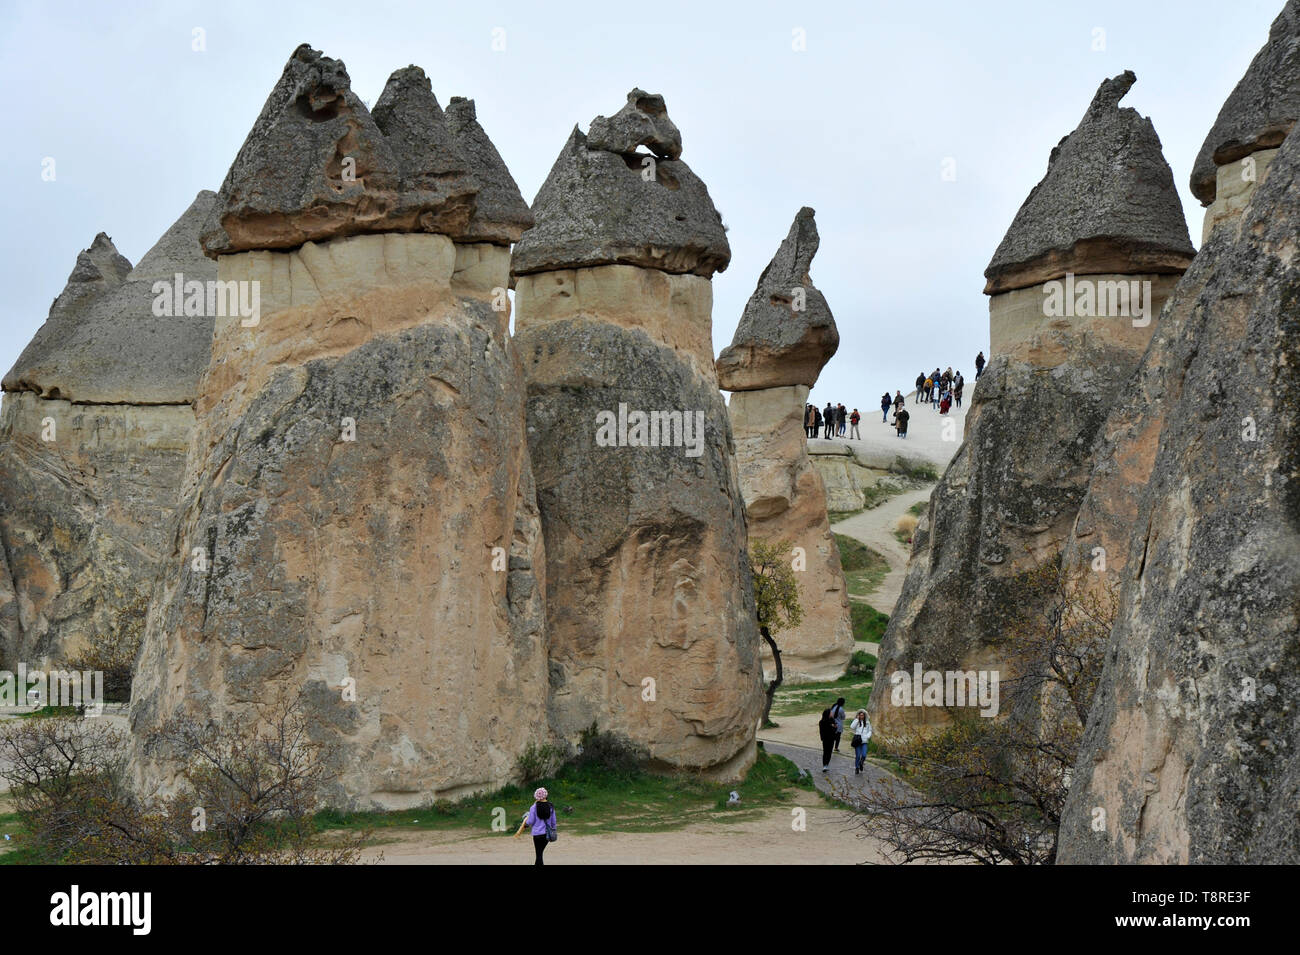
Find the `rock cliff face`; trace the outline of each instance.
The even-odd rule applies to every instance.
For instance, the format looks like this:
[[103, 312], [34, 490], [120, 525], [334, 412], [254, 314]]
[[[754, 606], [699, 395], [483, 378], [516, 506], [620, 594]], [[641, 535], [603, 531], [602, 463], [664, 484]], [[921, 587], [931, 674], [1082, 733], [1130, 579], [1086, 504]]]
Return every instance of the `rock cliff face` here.
[[[1021, 583], [1030, 566], [1060, 551], [1070, 533], [1093, 467], [1093, 444], [1116, 400], [1129, 385], [1164, 301], [1193, 255], [1169, 168], [1150, 120], [1117, 104], [1135, 78], [1128, 72], [1103, 83], [1078, 128], [1053, 151], [1047, 175], [1030, 194], [987, 270], [993, 357], [973, 392], [963, 443], [931, 497], [929, 509], [917, 527], [903, 590], [882, 642], [878, 674], [925, 669], [997, 670], [1005, 681], [1002, 629], [1016, 612], [1025, 612]], [[895, 707], [884, 692], [872, 696], [872, 721], [884, 739], [900, 728], [946, 720], [945, 710], [933, 707]]]
[[647, 750], [652, 764], [734, 776], [754, 759], [754, 731], [761, 708], [761, 672], [743, 510], [730, 429], [712, 363], [710, 275], [727, 264], [730, 249], [705, 185], [677, 158], [681, 139], [658, 98], [634, 89], [623, 112], [591, 126], [599, 148], [575, 128], [532, 206], [537, 223], [516, 245], [512, 266], [516, 281], [516, 345], [523, 360], [528, 392], [528, 438], [546, 542], [551, 678], [551, 722], [570, 739], [593, 722]]
[[1300, 0], [1289, 0], [1272, 25], [1267, 41], [1223, 106], [1194, 163], [1191, 179], [1191, 190], [1206, 208], [1202, 237], [1207, 240], [1218, 223], [1235, 220], [1249, 202], [1255, 188], [1264, 178], [1278, 147], [1300, 116]]
[[204, 191], [133, 269], [103, 233], [80, 255], [66, 287], [53, 304], [48, 318], [3, 381], [5, 396], [0, 421], [0, 536], [6, 560], [0, 578], [0, 658], [11, 664], [64, 664], [99, 634], [138, 635], [158, 563], [169, 538], [194, 419], [192, 407], [212, 336], [213, 320], [184, 307], [184, 296], [155, 310], [155, 281], [174, 292], [176, 272], [188, 283], [216, 278], [216, 269], [198, 247], [199, 228], [213, 205], [214, 193]]
[[1064, 862], [1295, 863], [1300, 857], [1300, 760], [1296, 753], [1300, 716], [1293, 702], [1300, 687], [1297, 595], [1300, 583], [1300, 424], [1289, 396], [1300, 345], [1300, 275], [1295, 240], [1300, 228], [1300, 134], [1290, 133], [1237, 224], [1217, 228], [1166, 308], [1159, 333], [1143, 363], [1143, 390], [1159, 406], [1152, 466], [1143, 482], [1123, 579], [1121, 607], [1062, 823], [1061, 858]]
[[[545, 740], [546, 656], [542, 541], [525, 441], [523, 376], [506, 336], [508, 315], [490, 289], [508, 284], [508, 255], [461, 249], [443, 229], [463, 235], [477, 209], [451, 201], [479, 169], [430, 152], [453, 140], [420, 72], [398, 71], [377, 106], [391, 143], [352, 93], [343, 64], [301, 47], [290, 61], [226, 179], [205, 243], [224, 281], [260, 284], [259, 320], [218, 319], [188, 462], [180, 519], [142, 649], [130, 716], [137, 741], [173, 714], [218, 718], [301, 696], [316, 734], [339, 747], [330, 801], [338, 805], [399, 807], [503, 784], [527, 743]], [[136, 751], [140, 790], [166, 793], [175, 782], [165, 754]], [[367, 175], [331, 200], [337, 157], [354, 155]]]
[[[819, 244], [813, 210], [806, 207], [799, 211], [788, 235], [763, 273], [747, 304], [732, 343], [717, 360], [719, 385], [732, 393], [729, 410], [750, 537], [789, 541], [797, 549], [803, 623], [779, 636], [784, 675], [791, 680], [827, 680], [842, 675], [852, 655], [853, 641], [847, 591], [838, 549], [830, 530], [823, 484], [807, 453], [803, 419], [810, 388], [838, 345], [838, 333], [826, 300], [813, 284], [808, 270]], [[767, 669], [775, 671], [771, 656], [764, 646]]]

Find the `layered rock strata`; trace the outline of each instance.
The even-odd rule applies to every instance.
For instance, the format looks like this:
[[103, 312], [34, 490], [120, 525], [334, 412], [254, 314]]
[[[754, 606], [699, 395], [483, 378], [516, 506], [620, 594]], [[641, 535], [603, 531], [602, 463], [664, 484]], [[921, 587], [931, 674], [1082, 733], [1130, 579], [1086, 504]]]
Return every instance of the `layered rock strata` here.
[[[291, 59], [226, 179], [205, 245], [225, 282], [257, 283], [262, 308], [256, 321], [218, 318], [189, 456], [180, 519], [142, 650], [130, 714], [137, 745], [171, 716], [219, 719], [299, 700], [314, 737], [332, 747], [336, 760], [326, 798], [335, 805], [394, 808], [498, 786], [515, 776], [517, 759], [527, 745], [545, 740], [546, 660], [542, 540], [524, 434], [524, 394], [519, 363], [507, 340], [508, 304], [490, 291], [508, 283], [505, 253], [456, 272], [466, 258], [457, 244], [477, 210], [451, 200], [480, 169], [435, 152], [454, 142], [420, 73], [398, 71], [377, 106], [391, 142], [351, 92], [343, 64], [301, 47]], [[168, 793], [177, 781], [166, 751], [136, 746], [137, 785], [146, 793]], [[334, 159], [362, 147], [357, 166], [375, 174], [322, 207], [335, 176]], [[229, 197], [262, 197], [255, 207]]]
[[[810, 265], [820, 243], [812, 208], [800, 209], [788, 235], [761, 276], [747, 304], [732, 343], [716, 361], [720, 387], [733, 392], [728, 404], [750, 537], [791, 542], [800, 586], [803, 623], [779, 635], [784, 675], [791, 680], [827, 680], [842, 676], [852, 655], [853, 639], [847, 590], [837, 545], [830, 530], [823, 482], [807, 456], [804, 417], [808, 394], [820, 371], [838, 347], [838, 332], [824, 296], [811, 282]], [[774, 673], [771, 653], [764, 646], [765, 665]]]
[[0, 657], [10, 666], [63, 665], [99, 637], [138, 641], [158, 562], [167, 548], [194, 420], [193, 403], [206, 361], [214, 322], [207, 314], [207, 283], [217, 272], [198, 247], [199, 228], [212, 207], [215, 194], [203, 191], [133, 269], [102, 232], [80, 256], [65, 289], [54, 302], [47, 320], [3, 380], [5, 395], [0, 421], [0, 540], [5, 557], [0, 579]]
[[[1047, 174], [1025, 201], [987, 270], [993, 357], [973, 394], [963, 442], [932, 495], [928, 511], [916, 527], [905, 585], [882, 642], [878, 671], [884, 680], [895, 670], [986, 670], [1011, 680], [1003, 632], [1009, 620], [1033, 614], [1023, 595], [1025, 575], [1041, 562], [1055, 558], [1067, 540], [1093, 468], [1095, 440], [1115, 402], [1128, 387], [1166, 298], [1193, 254], [1170, 171], [1151, 121], [1117, 103], [1135, 80], [1127, 72], [1103, 83], [1079, 126], [1053, 150]], [[872, 694], [872, 723], [885, 738], [904, 728], [945, 722], [949, 715], [943, 707], [894, 705], [889, 692]]]
[[[571, 739], [593, 723], [643, 749], [652, 765], [735, 776], [754, 759], [754, 729], [761, 710], [761, 670], [743, 511], [730, 428], [714, 370], [711, 340], [712, 273], [726, 266], [730, 248], [704, 183], [677, 157], [681, 139], [658, 98], [634, 90], [623, 113], [592, 127], [601, 149], [575, 128], [532, 205], [537, 224], [515, 246], [512, 267], [516, 283], [516, 345], [523, 361], [528, 393], [528, 439], [546, 542], [551, 678], [550, 718], [557, 731]], [[645, 116], [629, 115], [639, 101], [649, 103]]]

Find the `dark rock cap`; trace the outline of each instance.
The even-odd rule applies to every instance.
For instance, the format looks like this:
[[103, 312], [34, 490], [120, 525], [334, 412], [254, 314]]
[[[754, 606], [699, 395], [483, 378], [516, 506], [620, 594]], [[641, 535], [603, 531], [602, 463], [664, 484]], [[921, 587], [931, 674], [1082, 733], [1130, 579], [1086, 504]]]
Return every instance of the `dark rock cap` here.
[[1102, 83], [1078, 127], [1052, 150], [1047, 173], [1025, 200], [986, 270], [985, 294], [995, 294], [1061, 277], [1066, 273], [1182, 273], [1194, 254], [1172, 175], [1152, 123], [1133, 109], [1117, 106], [1137, 78], [1130, 70]]
[[453, 96], [449, 102], [445, 115], [448, 128], [479, 185], [476, 207], [467, 227], [457, 238], [506, 245], [516, 242], [524, 232], [534, 226], [534, 217], [502, 158], [477, 120], [474, 100]]
[[418, 66], [411, 65], [392, 74], [371, 113], [376, 124], [386, 139], [400, 167], [403, 186], [399, 199], [399, 215], [412, 214], [420, 223], [420, 230], [454, 235], [464, 232], [469, 224], [479, 186], [468, 161], [459, 148], [424, 71]]
[[1213, 202], [1217, 192], [1216, 172], [1218, 166], [1239, 160], [1258, 150], [1278, 147], [1300, 115], [1300, 0], [1289, 0], [1271, 26], [1268, 40], [1253, 59], [1244, 75], [1225, 102], [1195, 161], [1191, 177], [1191, 191], [1206, 206]]
[[646, 146], [659, 158], [679, 159], [682, 149], [680, 132], [668, 117], [663, 97], [635, 88], [627, 95], [627, 104], [612, 117], [597, 116], [591, 123], [587, 138], [588, 148], [621, 153], [633, 153], [641, 146]]
[[[721, 219], [704, 184], [681, 159], [656, 159], [648, 154], [595, 148], [576, 126], [533, 202], [536, 225], [523, 235], [513, 251], [513, 275], [620, 263], [678, 273], [692, 273], [707, 277], [726, 268], [731, 255]], [[665, 113], [658, 124], [661, 131], [672, 127]]]
[[367, 109], [352, 91], [344, 63], [324, 56], [305, 44], [294, 51], [222, 184], [213, 214], [203, 231], [203, 248], [211, 256], [253, 249], [295, 248], [305, 242], [363, 233], [427, 231], [438, 227], [443, 207], [436, 203], [422, 208], [403, 201], [402, 165]]
[[812, 283], [809, 266], [820, 245], [813, 208], [801, 207], [785, 239], [763, 272], [745, 308], [731, 345], [722, 352], [716, 363], [720, 387], [730, 391], [754, 390], [792, 385], [814, 385], [822, 367], [835, 353], [840, 342], [834, 318], [823, 295]]
[[163, 315], [154, 315], [154, 282], [163, 281], [172, 289], [178, 272], [184, 280], [206, 282], [217, 278], [216, 264], [204, 256], [198, 240], [201, 227], [210, 214], [217, 195], [204, 190], [123, 280], [118, 278], [104, 291], [90, 296], [76, 287], [100, 282], [90, 272], [117, 274], [126, 262], [101, 232], [91, 249], [81, 254], [67, 287], [53, 305], [48, 317], [2, 382], [5, 391], [32, 391], [41, 396], [91, 403], [169, 404], [189, 403], [196, 397], [199, 379], [208, 365], [214, 321], [211, 316]]

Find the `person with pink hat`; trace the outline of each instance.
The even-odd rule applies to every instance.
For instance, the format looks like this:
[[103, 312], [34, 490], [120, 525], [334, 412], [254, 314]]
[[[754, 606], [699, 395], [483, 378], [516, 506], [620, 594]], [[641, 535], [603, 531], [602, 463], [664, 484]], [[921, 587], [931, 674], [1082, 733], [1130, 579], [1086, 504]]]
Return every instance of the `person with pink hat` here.
[[554, 806], [548, 801], [549, 795], [545, 788], [539, 787], [534, 793], [535, 802], [524, 818], [523, 825], [531, 827], [536, 856], [535, 865], [543, 865], [543, 853], [548, 843], [558, 840], [556, 813]]

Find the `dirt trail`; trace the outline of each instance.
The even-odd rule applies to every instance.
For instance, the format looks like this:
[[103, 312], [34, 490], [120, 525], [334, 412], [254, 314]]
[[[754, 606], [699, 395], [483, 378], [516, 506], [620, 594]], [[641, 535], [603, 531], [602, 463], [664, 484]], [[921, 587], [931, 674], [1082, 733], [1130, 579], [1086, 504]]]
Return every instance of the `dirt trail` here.
[[876, 609], [891, 616], [901, 590], [911, 547], [900, 544], [893, 534], [894, 524], [914, 503], [927, 502], [935, 485], [928, 484], [922, 488], [908, 491], [889, 499], [879, 506], [832, 525], [832, 531], [854, 538], [880, 553], [889, 564], [889, 571], [878, 587], [868, 598], [868, 602]]

